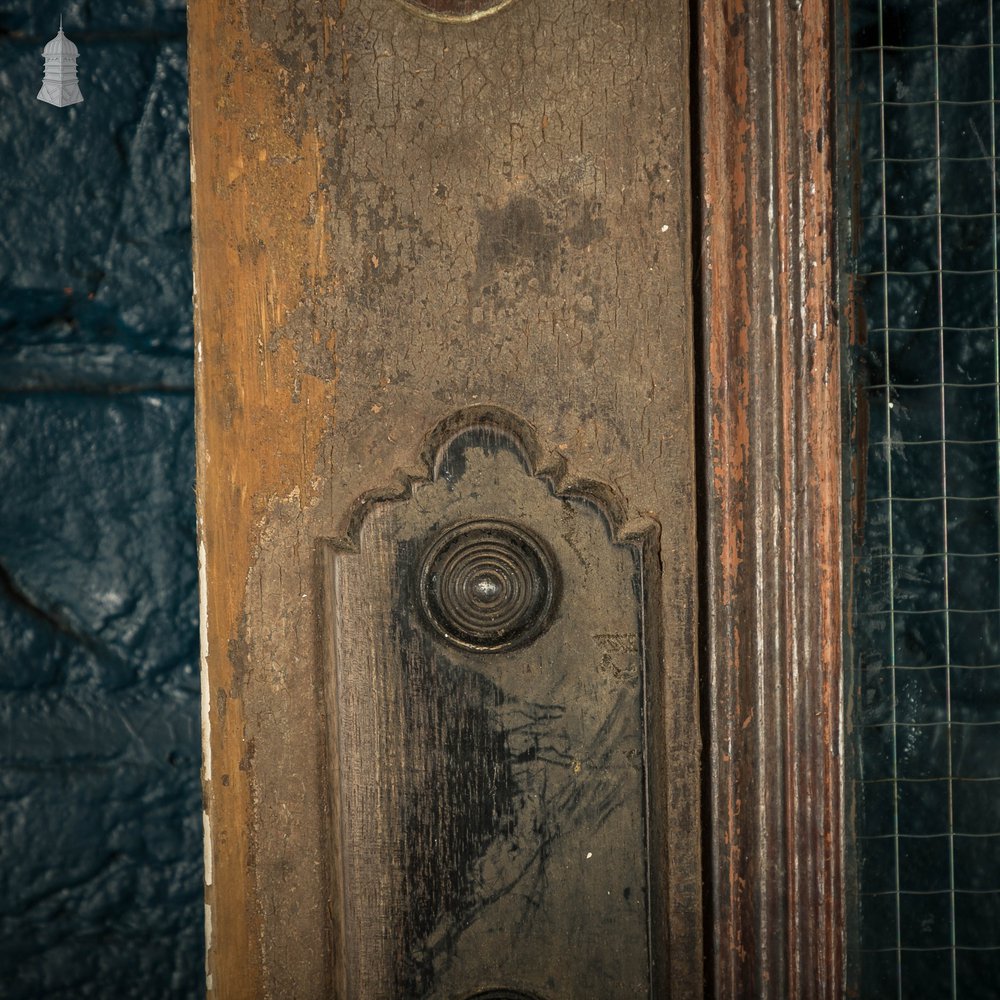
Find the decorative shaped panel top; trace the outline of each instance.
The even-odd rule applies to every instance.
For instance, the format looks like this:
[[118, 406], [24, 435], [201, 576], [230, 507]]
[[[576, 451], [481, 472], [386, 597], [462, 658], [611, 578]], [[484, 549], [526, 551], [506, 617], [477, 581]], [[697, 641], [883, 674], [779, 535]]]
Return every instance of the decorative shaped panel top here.
[[436, 20], [460, 22], [477, 20], [499, 11], [511, 5], [515, 0], [398, 0], [403, 6], [420, 15]]

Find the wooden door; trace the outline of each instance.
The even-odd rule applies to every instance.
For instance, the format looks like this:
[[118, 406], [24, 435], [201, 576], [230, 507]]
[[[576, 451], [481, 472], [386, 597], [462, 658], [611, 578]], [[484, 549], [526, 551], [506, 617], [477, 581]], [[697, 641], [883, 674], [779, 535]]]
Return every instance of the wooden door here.
[[[801, 35], [827, 23], [817, 4], [780, 5], [774, 22], [804, 57], [775, 89], [765, 67], [778, 64], [769, 2], [704, 7], [695, 46], [682, 0], [369, 0], [196, 3], [190, 7], [201, 557], [208, 972], [210, 994], [228, 997], [700, 997], [704, 976], [696, 547], [695, 342], [692, 289], [702, 288], [706, 375], [705, 524], [713, 570], [706, 587], [712, 679], [710, 760], [712, 817], [708, 898], [723, 950], [707, 965], [719, 995], [771, 995], [822, 976], [776, 977], [754, 957], [799, 947], [813, 923], [773, 902], [789, 859], [828, 857], [801, 841], [772, 866], [774, 831], [815, 819], [811, 785], [755, 782], [740, 747], [765, 755], [779, 697], [804, 721], [813, 710], [811, 673], [741, 651], [764, 647], [772, 622], [743, 596], [780, 593], [756, 547], [746, 560], [739, 503], [756, 518], [766, 504], [763, 467], [745, 465], [749, 384], [772, 387], [780, 404], [754, 427], [773, 430], [778, 458], [794, 447], [777, 429], [789, 412], [809, 423], [800, 381], [767, 382], [785, 335], [776, 298], [754, 296], [790, 257], [785, 223], [811, 233], [806, 204], [795, 200], [775, 229], [747, 219], [775, 195], [763, 180], [788, 149], [817, 149], [820, 180], [832, 170], [814, 133], [829, 103]], [[692, 270], [691, 52], [699, 52], [703, 102], [700, 154], [706, 270]], [[822, 553], [836, 545], [836, 502], [828, 487], [833, 448], [819, 480], [789, 478], [798, 499], [820, 496]], [[747, 138], [806, 94], [821, 113], [782, 118], [778, 141], [755, 145]], [[835, 351], [826, 349], [817, 377], [824, 415], [836, 405]], [[822, 893], [828, 942], [840, 897], [834, 857]], [[819, 709], [836, 730], [839, 715], [827, 689]], [[757, 933], [797, 928], [772, 950]], [[826, 307], [799, 296], [798, 323]], [[822, 617], [821, 634], [834, 635], [837, 616]], [[768, 836], [742, 834], [753, 816]]]
[[[694, 525], [693, 374], [686, 4], [608, 0], [518, 0], [484, 18], [474, 3], [193, 3], [190, 20], [197, 277], [200, 517], [204, 595], [209, 984], [216, 996], [468, 997], [489, 990], [550, 999], [699, 994], [701, 977]], [[551, 593], [500, 615], [449, 599], [450, 587], [533, 589], [551, 577]]]

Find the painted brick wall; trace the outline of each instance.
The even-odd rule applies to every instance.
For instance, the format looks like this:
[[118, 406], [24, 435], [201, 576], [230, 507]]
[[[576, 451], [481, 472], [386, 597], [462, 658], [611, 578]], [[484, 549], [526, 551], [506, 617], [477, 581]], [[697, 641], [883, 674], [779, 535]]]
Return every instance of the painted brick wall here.
[[[14, 0], [0, 8], [0, 759], [0, 996], [21, 997], [197, 997], [204, 993], [192, 373], [192, 343], [185, 5], [179, 0], [140, 3]], [[41, 46], [54, 35], [62, 12], [67, 36], [77, 43], [83, 104], [61, 110], [35, 100], [42, 76]]]

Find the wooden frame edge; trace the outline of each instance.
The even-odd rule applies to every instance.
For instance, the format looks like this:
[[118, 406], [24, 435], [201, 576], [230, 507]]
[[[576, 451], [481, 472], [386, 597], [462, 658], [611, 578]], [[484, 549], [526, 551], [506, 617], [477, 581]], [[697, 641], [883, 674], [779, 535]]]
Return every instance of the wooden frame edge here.
[[842, 552], [841, 340], [838, 323], [835, 67], [837, 19], [833, 0], [703, 0], [698, 5], [694, 52], [699, 123], [695, 169], [701, 185], [700, 270], [704, 466], [703, 579], [706, 746], [706, 941], [709, 993], [721, 998], [786, 997], [839, 998], [845, 994], [845, 879], [844, 714], [842, 644]]

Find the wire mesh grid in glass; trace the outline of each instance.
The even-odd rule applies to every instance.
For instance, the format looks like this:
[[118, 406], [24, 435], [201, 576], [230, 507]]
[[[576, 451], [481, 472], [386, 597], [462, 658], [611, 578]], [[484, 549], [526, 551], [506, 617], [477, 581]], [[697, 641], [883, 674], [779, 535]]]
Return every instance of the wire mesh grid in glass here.
[[860, 996], [866, 998], [1000, 997], [1000, 344], [998, 338], [997, 96], [1000, 71], [1000, 0], [854, 0], [851, 12], [851, 92], [857, 112], [860, 179], [856, 232], [864, 333], [857, 366], [866, 462], [858, 487], [863, 529], [854, 551], [855, 720], [860, 741], [858, 835], [860, 919]]

